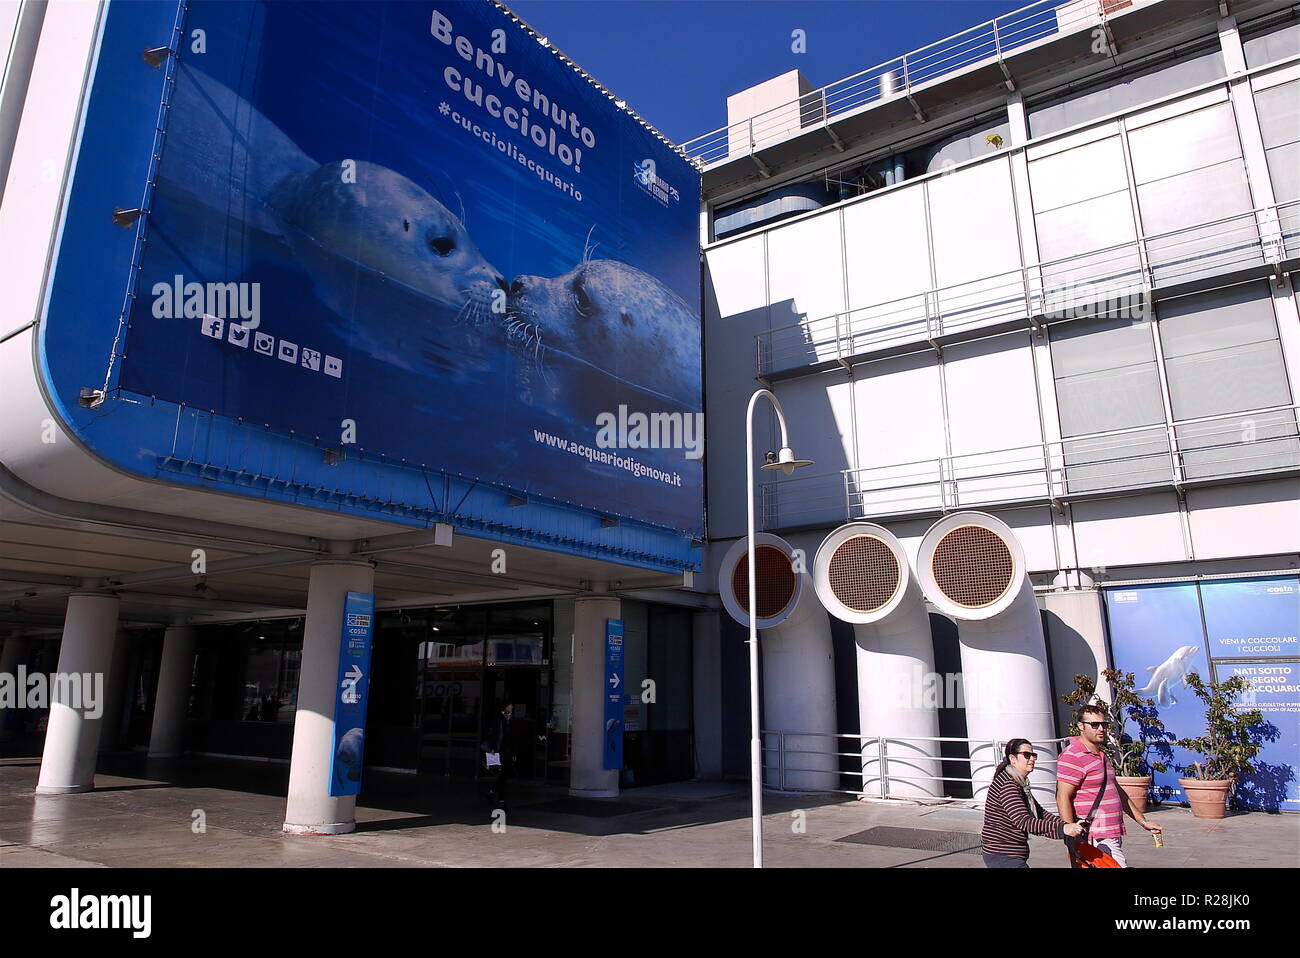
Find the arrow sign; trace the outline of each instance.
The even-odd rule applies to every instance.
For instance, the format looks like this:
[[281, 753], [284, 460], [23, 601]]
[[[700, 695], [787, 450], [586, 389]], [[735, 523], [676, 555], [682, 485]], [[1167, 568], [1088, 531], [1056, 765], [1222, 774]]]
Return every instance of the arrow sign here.
[[624, 663], [624, 621], [617, 619], [606, 619], [606, 665], [607, 685], [604, 714], [605, 721], [604, 750], [602, 766], [606, 770], [617, 770], [623, 767], [623, 722], [624, 716], [623, 695], [618, 691], [623, 681]]
[[364, 756], [364, 745], [374, 614], [374, 598], [372, 594], [350, 592], [345, 595], [335, 686], [341, 691], [334, 705], [333, 752], [330, 767], [329, 794], [333, 796], [354, 795], [359, 794]]

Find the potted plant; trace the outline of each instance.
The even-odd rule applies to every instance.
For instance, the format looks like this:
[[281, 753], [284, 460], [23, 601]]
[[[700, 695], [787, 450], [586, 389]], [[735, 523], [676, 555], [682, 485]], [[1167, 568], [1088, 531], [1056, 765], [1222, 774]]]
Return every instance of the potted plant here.
[[[1086, 675], [1076, 675], [1074, 692], [1062, 696], [1063, 701], [1077, 708], [1086, 704], [1097, 705], [1104, 710], [1110, 723], [1105, 749], [1115, 771], [1115, 783], [1125, 792], [1131, 806], [1140, 814], [1146, 812], [1153, 771], [1165, 772], [1168, 766], [1161, 759], [1170, 757], [1169, 739], [1173, 736], [1167, 732], [1157, 713], [1154, 700], [1142, 698], [1134, 692], [1135, 682], [1134, 673], [1108, 669], [1101, 672], [1113, 689], [1114, 703], [1108, 703], [1096, 695], [1094, 681]], [[1137, 732], [1136, 739], [1126, 732], [1126, 721], [1131, 721]], [[1078, 735], [1078, 722], [1071, 722], [1068, 734]]]
[[1176, 744], [1203, 757], [1203, 761], [1195, 761], [1179, 768], [1187, 777], [1178, 779], [1195, 817], [1216, 819], [1225, 817], [1230, 789], [1240, 775], [1255, 773], [1253, 761], [1264, 746], [1257, 727], [1263, 720], [1259, 710], [1241, 711], [1235, 704], [1237, 697], [1249, 688], [1248, 680], [1235, 675], [1220, 683], [1205, 683], [1196, 672], [1189, 672], [1185, 683], [1204, 704], [1206, 727], [1204, 736], [1179, 740]]

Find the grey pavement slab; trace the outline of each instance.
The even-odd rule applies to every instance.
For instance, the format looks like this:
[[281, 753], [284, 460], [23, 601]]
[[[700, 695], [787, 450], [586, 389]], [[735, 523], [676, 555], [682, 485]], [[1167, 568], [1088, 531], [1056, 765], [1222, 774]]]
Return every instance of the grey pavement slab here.
[[[507, 812], [495, 816], [480, 783], [377, 772], [369, 774], [357, 811], [358, 831], [344, 836], [292, 837], [282, 834], [286, 770], [264, 764], [194, 758], [162, 762], [122, 755], [103, 759], [94, 792], [56, 796], [34, 796], [39, 764], [29, 759], [0, 759], [0, 866], [11, 868], [68, 866], [165, 867], [749, 867], [751, 859], [748, 785], [743, 782], [688, 782], [630, 790], [595, 807], [596, 815], [572, 814], [586, 805], [567, 802], [564, 789], [516, 782]], [[960, 804], [907, 804], [857, 800], [841, 795], [772, 794], [765, 797], [764, 838], [766, 864], [772, 867], [984, 868], [979, 854], [854, 843], [844, 839], [877, 826], [926, 830], [917, 843], [942, 845], [942, 834], [959, 833], [949, 849], [978, 843], [983, 811]], [[1145, 833], [1129, 834], [1127, 854], [1135, 867], [1300, 867], [1300, 815], [1236, 813], [1221, 821], [1202, 821], [1180, 806], [1156, 806], [1148, 814], [1166, 828], [1166, 846], [1156, 849]], [[1031, 839], [1031, 867], [1066, 868], [1066, 858], [1059, 842]], [[195, 809], [204, 812], [206, 831], [193, 831]]]

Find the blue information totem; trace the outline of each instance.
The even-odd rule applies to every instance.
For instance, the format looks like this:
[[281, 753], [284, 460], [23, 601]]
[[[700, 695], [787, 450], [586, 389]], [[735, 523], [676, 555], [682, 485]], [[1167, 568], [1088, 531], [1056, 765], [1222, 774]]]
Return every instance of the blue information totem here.
[[331, 765], [329, 794], [335, 797], [360, 794], [368, 688], [369, 684], [375, 598], [373, 594], [348, 592], [346, 597], [339, 658], [334, 715], [334, 739]]
[[623, 766], [623, 716], [624, 620], [607, 619], [606, 630], [606, 668], [604, 674], [604, 745], [603, 768], [607, 770], [620, 770]]

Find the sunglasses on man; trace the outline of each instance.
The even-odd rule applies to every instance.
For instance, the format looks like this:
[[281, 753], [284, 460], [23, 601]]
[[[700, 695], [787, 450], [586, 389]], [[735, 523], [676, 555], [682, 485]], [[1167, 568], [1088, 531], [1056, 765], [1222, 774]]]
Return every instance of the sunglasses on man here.
[[1082, 725], [1087, 725], [1094, 729], [1104, 729], [1109, 727], [1110, 723], [1107, 721], [1086, 721], [1079, 724]]

